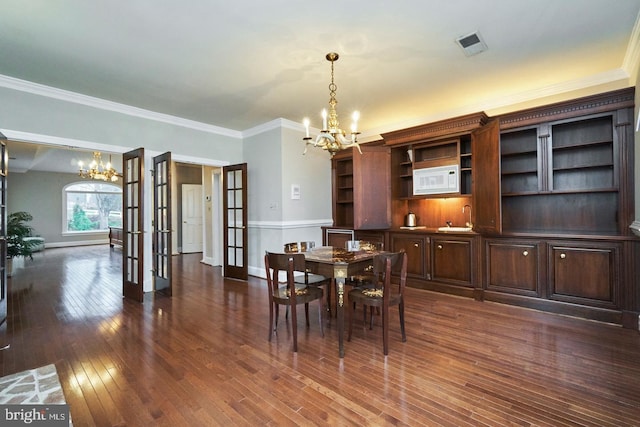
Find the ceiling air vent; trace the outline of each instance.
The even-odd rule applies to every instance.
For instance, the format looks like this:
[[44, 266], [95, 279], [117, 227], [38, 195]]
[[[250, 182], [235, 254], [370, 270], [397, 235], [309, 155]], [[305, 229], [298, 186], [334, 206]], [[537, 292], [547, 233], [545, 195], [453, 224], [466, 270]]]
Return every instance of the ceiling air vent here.
[[466, 56], [472, 56], [487, 50], [487, 47], [482, 38], [479, 32], [475, 32], [470, 34], [460, 37], [456, 40], [457, 44], [462, 48]]

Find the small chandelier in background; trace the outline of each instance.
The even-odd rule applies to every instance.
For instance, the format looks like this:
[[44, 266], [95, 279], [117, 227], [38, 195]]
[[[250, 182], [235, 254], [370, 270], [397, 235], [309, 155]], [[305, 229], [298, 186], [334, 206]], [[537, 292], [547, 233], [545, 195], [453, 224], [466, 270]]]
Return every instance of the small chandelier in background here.
[[357, 131], [357, 122], [359, 118], [359, 112], [355, 110], [352, 116], [353, 121], [351, 128], [350, 137], [346, 137], [346, 132], [339, 127], [338, 115], [336, 109], [337, 102], [336, 97], [337, 86], [334, 82], [334, 62], [338, 60], [339, 56], [336, 52], [331, 52], [326, 55], [326, 59], [331, 62], [331, 82], [329, 86], [329, 91], [330, 97], [328, 114], [326, 109], [322, 109], [322, 129], [319, 135], [315, 138], [315, 142], [311, 142], [312, 138], [309, 133], [309, 128], [310, 122], [308, 118], [304, 118], [305, 134], [303, 140], [305, 143], [305, 149], [303, 154], [306, 154], [308, 144], [328, 151], [333, 157], [338, 151], [355, 146], [361, 154], [362, 153], [357, 140], [357, 135], [361, 133]]
[[108, 181], [116, 182], [120, 176], [116, 170], [112, 166], [110, 160], [108, 163], [104, 164], [101, 159], [101, 152], [93, 152], [94, 157], [88, 166], [88, 169], [84, 169], [84, 165], [82, 161], [78, 161], [79, 171], [79, 176], [90, 179]]

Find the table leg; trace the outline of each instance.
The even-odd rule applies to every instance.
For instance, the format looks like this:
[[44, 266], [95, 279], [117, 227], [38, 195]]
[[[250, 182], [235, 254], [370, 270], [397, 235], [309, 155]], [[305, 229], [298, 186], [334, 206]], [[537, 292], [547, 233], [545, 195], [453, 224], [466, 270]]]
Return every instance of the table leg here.
[[337, 309], [338, 336], [339, 344], [339, 357], [342, 358], [344, 357], [344, 295], [345, 277], [335, 278], [337, 299], [336, 303]]

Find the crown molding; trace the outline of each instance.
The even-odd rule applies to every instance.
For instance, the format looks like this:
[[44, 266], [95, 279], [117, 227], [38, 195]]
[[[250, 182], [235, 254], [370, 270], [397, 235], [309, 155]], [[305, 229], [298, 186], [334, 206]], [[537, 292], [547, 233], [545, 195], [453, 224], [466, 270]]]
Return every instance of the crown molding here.
[[242, 138], [245, 138], [255, 136], [271, 130], [279, 129], [283, 126], [283, 122], [289, 122], [287, 119], [278, 118], [246, 130], [241, 132]]
[[45, 97], [83, 105], [103, 110], [115, 112], [127, 115], [169, 124], [204, 132], [219, 135], [240, 139], [242, 138], [242, 132], [204, 123], [130, 106], [123, 104], [52, 87], [15, 78], [3, 75], [0, 75], [0, 87], [33, 94]]
[[135, 148], [131, 147], [126, 147], [100, 143], [89, 141], [55, 136], [49, 135], [18, 131], [9, 129], [0, 129], [0, 133], [4, 134], [7, 139], [15, 141], [24, 142], [35, 143], [54, 146], [69, 149], [84, 149], [102, 151], [117, 153], [125, 153]]

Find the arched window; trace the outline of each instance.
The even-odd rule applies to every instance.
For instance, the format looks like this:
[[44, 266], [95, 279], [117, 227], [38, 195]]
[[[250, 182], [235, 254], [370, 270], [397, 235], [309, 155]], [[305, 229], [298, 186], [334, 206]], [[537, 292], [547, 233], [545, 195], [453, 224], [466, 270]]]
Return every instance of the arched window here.
[[122, 227], [122, 189], [116, 185], [108, 183], [93, 181], [87, 181], [66, 185], [63, 190], [63, 231], [73, 233], [107, 231], [109, 227]]

